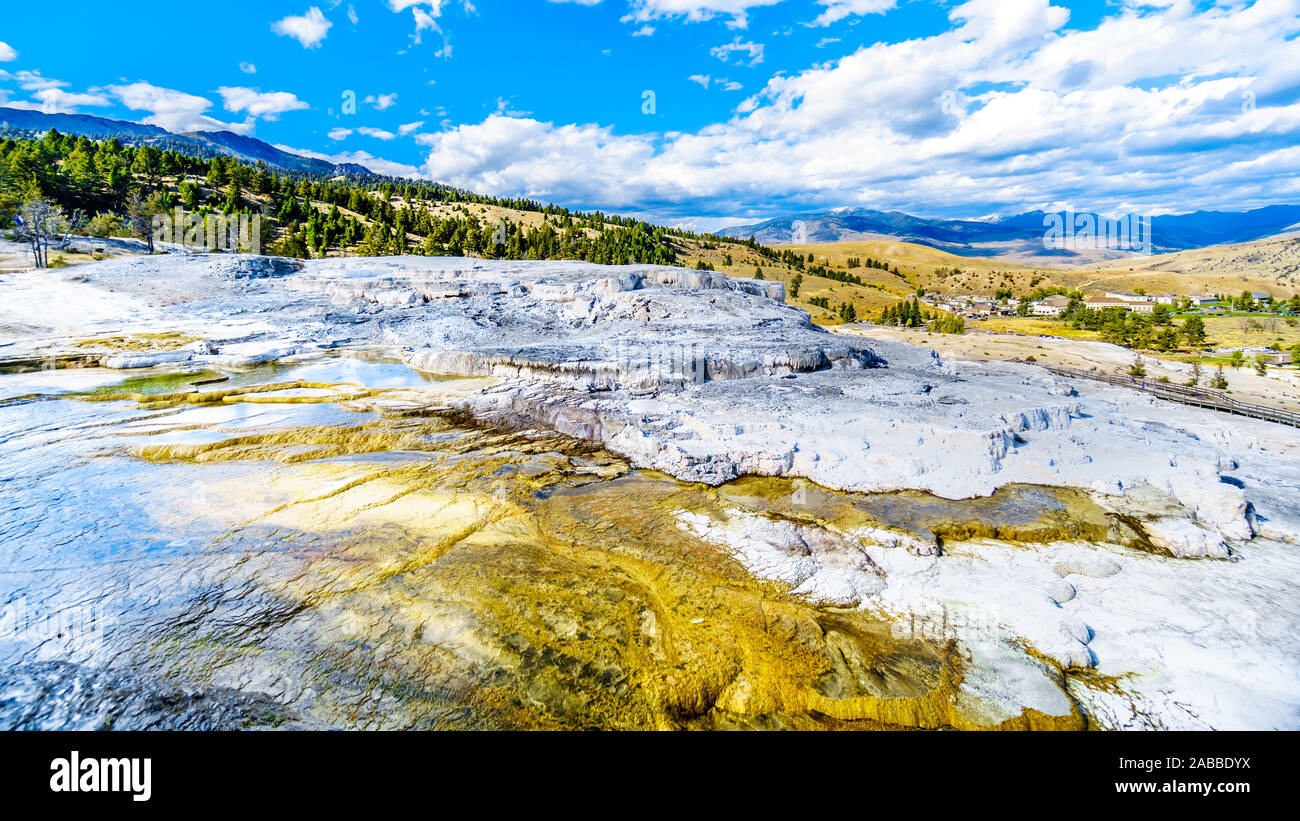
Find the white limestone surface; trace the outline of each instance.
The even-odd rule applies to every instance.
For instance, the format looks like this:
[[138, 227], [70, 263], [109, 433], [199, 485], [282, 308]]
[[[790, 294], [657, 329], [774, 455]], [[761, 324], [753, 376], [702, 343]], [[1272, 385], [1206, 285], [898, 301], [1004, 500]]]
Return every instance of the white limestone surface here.
[[1139, 523], [1165, 557], [1108, 544], [1059, 543], [1034, 547], [986, 541], [946, 546], [942, 554], [917, 536], [889, 531], [833, 534], [735, 516], [719, 522], [684, 513], [679, 524], [730, 552], [755, 573], [832, 604], [871, 608], [901, 622], [935, 607], [973, 608], [1001, 626], [973, 655], [1021, 672], [1004, 676], [1007, 701], [1046, 698], [1025, 670], [1027, 647], [1062, 667], [1094, 672], [1111, 684], [1101, 688], [1082, 674], [1070, 679], [1069, 691], [1103, 727], [1300, 727], [1300, 453], [1296, 429], [1174, 404], [1120, 388], [1062, 378], [1031, 365], [942, 361], [923, 347], [828, 334], [784, 302], [781, 286], [677, 268], [407, 257], [295, 261], [225, 255], [163, 256], [109, 260], [72, 269], [0, 275], [0, 358], [69, 353], [75, 340], [102, 334], [174, 332], [203, 340], [178, 352], [104, 353], [104, 366], [127, 368], [182, 361], [186, 367], [237, 367], [338, 348], [381, 349], [423, 372], [495, 377], [454, 401], [488, 421], [553, 429], [602, 443], [639, 466], [714, 485], [750, 474], [802, 477], [831, 488], [867, 493], [912, 488], [952, 499], [986, 496], [1011, 483], [1085, 488], [1104, 507]]

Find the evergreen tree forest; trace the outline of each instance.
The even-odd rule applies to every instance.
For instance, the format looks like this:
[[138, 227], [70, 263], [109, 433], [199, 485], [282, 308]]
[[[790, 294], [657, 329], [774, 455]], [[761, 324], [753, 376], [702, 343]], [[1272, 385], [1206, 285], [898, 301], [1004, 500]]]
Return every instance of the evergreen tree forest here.
[[[302, 258], [402, 254], [468, 256], [525, 260], [568, 259], [607, 264], [678, 264], [683, 240], [700, 240], [715, 248], [722, 242], [746, 247], [770, 257], [775, 254], [750, 241], [702, 235], [599, 212], [584, 213], [528, 200], [484, 196], [437, 184], [370, 175], [326, 178], [274, 170], [263, 163], [250, 164], [225, 156], [199, 157], [146, 145], [128, 146], [115, 139], [97, 141], [52, 130], [39, 139], [0, 138], [0, 230], [11, 228], [26, 203], [45, 201], [61, 209], [72, 233], [96, 236], [136, 236], [147, 240], [152, 216], [182, 208], [191, 213], [261, 216], [261, 252]], [[492, 207], [541, 215], [530, 224], [490, 216]]]

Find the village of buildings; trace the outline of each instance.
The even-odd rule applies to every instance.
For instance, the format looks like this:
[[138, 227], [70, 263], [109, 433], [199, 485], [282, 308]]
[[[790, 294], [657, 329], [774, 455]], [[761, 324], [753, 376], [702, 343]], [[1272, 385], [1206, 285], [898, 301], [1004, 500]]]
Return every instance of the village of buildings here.
[[[1152, 314], [1156, 305], [1166, 305], [1171, 308], [1194, 307], [1207, 314], [1226, 313], [1228, 309], [1220, 306], [1221, 298], [1215, 295], [1185, 296], [1171, 293], [1143, 294], [1109, 291], [1100, 296], [1084, 297], [1080, 302], [1086, 308], [1093, 310], [1116, 308], [1139, 314]], [[977, 296], [945, 296], [938, 299], [933, 297], [921, 300], [933, 307], [968, 318], [1020, 315], [1018, 302]], [[1057, 293], [1029, 303], [1028, 312], [1031, 316], [1058, 318], [1067, 312], [1072, 298]], [[1252, 299], [1263, 302], [1271, 296], [1265, 293], [1251, 293]]]
[[[1149, 316], [1157, 313], [1157, 306], [1166, 306], [1169, 311], [1184, 316], [1220, 316], [1239, 315], [1232, 303], [1248, 296], [1244, 292], [1239, 296], [1224, 296], [1211, 294], [1191, 295], [1168, 293], [1149, 294], [1120, 291], [1107, 291], [1101, 294], [1089, 296], [1054, 294], [1036, 300], [1000, 299], [977, 295], [949, 295], [929, 294], [919, 298], [922, 304], [971, 320], [989, 319], [999, 317], [1029, 317], [1045, 319], [1067, 318], [1073, 306], [1095, 311], [1119, 309], [1127, 313]], [[1214, 348], [1213, 354], [1228, 355], [1234, 351], [1275, 364], [1291, 364], [1291, 354], [1266, 345]], [[1283, 317], [1300, 316], [1295, 300], [1275, 300], [1269, 293], [1251, 291], [1248, 295], [1260, 312]]]

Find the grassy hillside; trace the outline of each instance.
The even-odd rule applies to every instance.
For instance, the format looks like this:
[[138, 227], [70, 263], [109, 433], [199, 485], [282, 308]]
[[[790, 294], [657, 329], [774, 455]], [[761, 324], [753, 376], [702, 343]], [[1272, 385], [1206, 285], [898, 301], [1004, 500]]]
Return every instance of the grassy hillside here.
[[1144, 288], [1149, 293], [1166, 291], [1185, 292], [1187, 288], [1200, 288], [1202, 293], [1238, 293], [1244, 290], [1266, 292], [1276, 296], [1290, 296], [1300, 291], [1300, 239], [1292, 238], [1211, 247], [1137, 259], [1126, 265], [1107, 264], [1090, 266], [1079, 271], [1079, 287], [1101, 290]]
[[922, 287], [929, 292], [993, 297], [998, 291], [1010, 289], [1016, 295], [1028, 294], [1037, 288], [1049, 289], [1060, 287], [1096, 295], [1110, 290], [1204, 294], [1237, 294], [1244, 290], [1269, 293], [1277, 297], [1289, 297], [1300, 292], [1300, 238], [1291, 238], [1221, 246], [1087, 266], [1052, 267], [1019, 265], [997, 260], [965, 258], [923, 245], [898, 242], [872, 241], [777, 247], [840, 266], [855, 256], [884, 259], [901, 271], [897, 281], [884, 281], [891, 292], [901, 295]]

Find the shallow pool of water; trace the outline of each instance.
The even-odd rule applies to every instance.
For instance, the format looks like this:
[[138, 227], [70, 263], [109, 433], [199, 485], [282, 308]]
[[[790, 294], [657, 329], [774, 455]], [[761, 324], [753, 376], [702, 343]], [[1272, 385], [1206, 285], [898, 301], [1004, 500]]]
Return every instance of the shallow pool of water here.
[[[421, 376], [398, 364], [341, 358], [234, 371], [135, 376], [73, 395], [0, 406], [0, 602], [11, 617], [0, 651], [14, 697], [0, 704], [0, 726], [36, 726], [75, 714], [76, 681], [136, 696], [178, 688], [209, 693], [210, 713], [165, 699], [103, 700], [79, 721], [90, 727], [299, 726], [365, 728], [975, 727], [988, 724], [953, 704], [964, 658], [950, 642], [897, 638], [879, 616], [818, 605], [751, 574], [729, 554], [676, 525], [681, 510], [724, 515], [733, 508], [839, 526], [865, 522], [927, 534], [977, 519], [1029, 530], [1069, 509], [1068, 498], [1024, 488], [987, 500], [955, 503], [909, 494], [862, 498], [785, 480], [745, 479], [715, 490], [631, 469], [620, 457], [567, 437], [486, 429], [437, 412], [407, 417], [371, 411], [346, 397], [422, 393], [430, 408], [439, 408], [439, 391], [464, 388], [464, 381]], [[1006, 726], [1078, 726], [1081, 717], [1020, 716]], [[268, 393], [265, 386], [309, 385], [319, 393]], [[340, 401], [316, 402], [333, 390]]]

